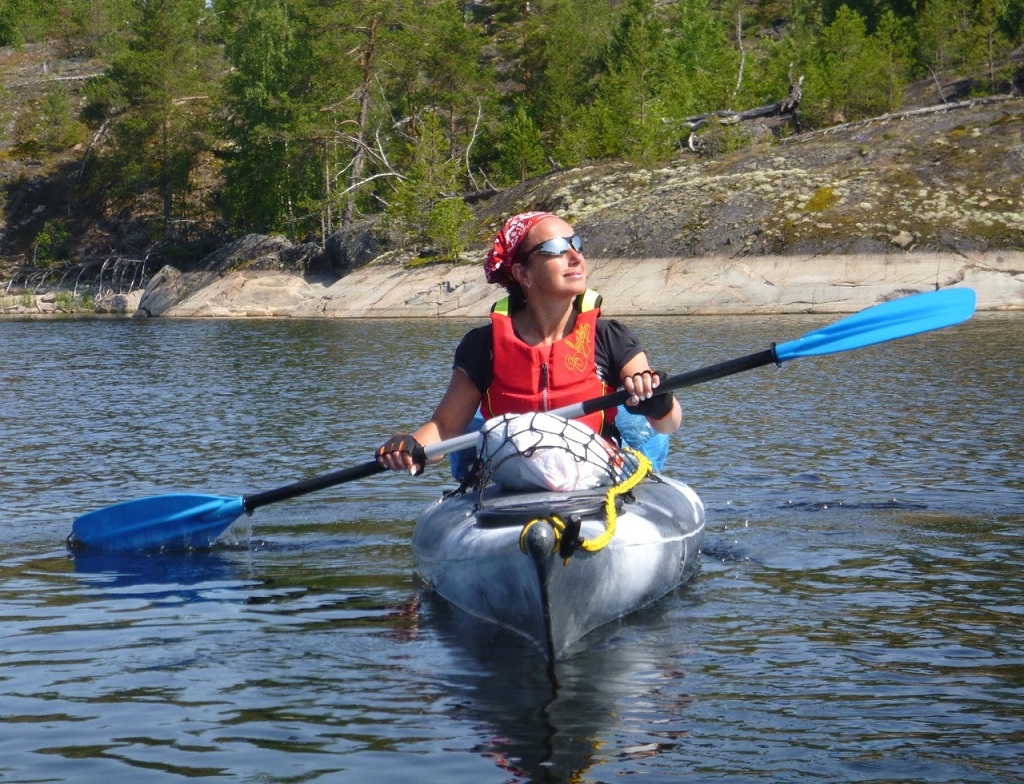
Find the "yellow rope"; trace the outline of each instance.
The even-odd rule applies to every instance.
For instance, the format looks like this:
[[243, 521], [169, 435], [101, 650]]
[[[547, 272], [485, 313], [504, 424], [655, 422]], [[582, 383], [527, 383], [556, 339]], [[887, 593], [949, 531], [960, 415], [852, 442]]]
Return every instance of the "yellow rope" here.
[[[623, 451], [629, 452], [636, 459], [637, 467], [633, 473], [609, 489], [605, 501], [605, 511], [606, 521], [604, 533], [593, 539], [580, 541], [580, 547], [590, 552], [596, 552], [604, 548], [615, 535], [617, 520], [615, 500], [618, 496], [631, 490], [650, 473], [653, 467], [651, 461], [643, 454], [629, 447], [623, 447]], [[553, 553], [560, 552], [561, 539], [566, 527], [564, 521], [555, 514], [548, 517], [534, 518], [524, 525], [520, 535], [519, 545], [523, 553], [528, 553], [526, 542], [528, 531], [537, 523], [546, 522], [551, 525], [555, 535]]]
[[634, 488], [652, 469], [651, 461], [644, 454], [625, 446], [623, 449], [633, 455], [637, 461], [637, 468], [631, 475], [609, 489], [605, 502], [606, 523], [604, 532], [599, 536], [589, 540], [582, 541], [580, 546], [589, 552], [595, 552], [604, 548], [614, 536], [617, 522], [617, 513], [615, 503], [616, 497]]

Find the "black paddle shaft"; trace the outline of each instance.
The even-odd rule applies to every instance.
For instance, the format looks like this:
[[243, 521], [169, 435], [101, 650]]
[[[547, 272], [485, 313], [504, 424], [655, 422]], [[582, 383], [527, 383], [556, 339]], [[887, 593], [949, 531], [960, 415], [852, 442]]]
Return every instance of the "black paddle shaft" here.
[[[374, 460], [363, 464], [329, 473], [260, 493], [243, 496], [243, 508], [247, 514], [260, 507], [344, 483], [368, 477], [382, 472], [386, 469]], [[664, 392], [680, 389], [742, 372], [751, 369], [778, 362], [773, 345], [770, 349], [686, 373], [668, 377], [662, 380], [657, 390]], [[624, 390], [580, 403], [584, 415], [623, 404], [631, 395]]]
[[374, 460], [359, 465], [329, 473], [260, 493], [243, 496], [243, 507], [246, 513], [250, 514], [257, 508], [276, 502], [285, 500], [347, 482], [364, 478], [383, 472], [385, 468]]
[[[695, 385], [771, 364], [781, 364], [777, 357], [773, 343], [772, 348], [742, 357], [726, 361], [693, 371], [663, 378], [655, 392], [667, 392]], [[624, 404], [632, 395], [624, 389], [598, 398], [582, 402], [583, 413], [588, 414]]]

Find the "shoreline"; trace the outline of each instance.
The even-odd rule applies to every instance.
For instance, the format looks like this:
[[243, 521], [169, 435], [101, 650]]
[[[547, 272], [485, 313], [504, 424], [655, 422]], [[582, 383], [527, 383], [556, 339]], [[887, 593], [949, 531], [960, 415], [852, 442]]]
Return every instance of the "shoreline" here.
[[[915, 254], [729, 258], [721, 257], [624, 259], [598, 258], [589, 261], [588, 284], [604, 296], [604, 315], [760, 315], [790, 313], [850, 313], [899, 296], [955, 286], [968, 286], [978, 292], [978, 310], [1024, 310], [1024, 252], [965, 254]], [[182, 317], [405, 318], [486, 317], [492, 304], [504, 294], [500, 288], [485, 283], [480, 262], [460, 265], [436, 264], [407, 268], [397, 265], [370, 264], [334, 281], [307, 280], [298, 275], [273, 272], [181, 273], [167, 267], [154, 277], [138, 305], [142, 315]]]
[[[879, 255], [656, 258], [633, 259], [594, 258], [589, 261], [588, 284], [604, 296], [602, 311], [606, 316], [829, 314], [853, 313], [877, 303], [912, 294], [956, 286], [973, 288], [978, 294], [978, 311], [1024, 311], [1024, 250], [970, 254], [907, 253]], [[340, 278], [312, 278], [298, 273], [232, 268], [230, 258], [217, 268], [184, 273], [167, 266], [155, 274], [144, 291], [101, 297], [96, 311], [46, 310], [46, 298], [53, 306], [61, 299], [52, 292], [3, 310], [1, 317], [111, 315], [115, 317], [238, 318], [483, 318], [504, 291], [484, 282], [480, 259], [474, 263], [412, 266], [378, 263], [364, 266]]]

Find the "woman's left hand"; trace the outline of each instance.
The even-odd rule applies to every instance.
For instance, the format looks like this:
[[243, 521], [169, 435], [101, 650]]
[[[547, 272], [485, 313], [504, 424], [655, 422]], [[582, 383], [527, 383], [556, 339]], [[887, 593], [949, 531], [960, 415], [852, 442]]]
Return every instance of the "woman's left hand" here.
[[656, 393], [656, 389], [660, 385], [661, 375], [656, 371], [645, 370], [626, 377], [623, 381], [623, 386], [634, 395], [626, 403], [627, 407], [634, 413], [645, 416], [652, 420], [660, 421], [673, 412], [675, 405], [672, 392]]
[[655, 371], [647, 369], [623, 378], [623, 388], [633, 396], [627, 401], [627, 405], [633, 406], [652, 397], [655, 389], [660, 384], [660, 375]]

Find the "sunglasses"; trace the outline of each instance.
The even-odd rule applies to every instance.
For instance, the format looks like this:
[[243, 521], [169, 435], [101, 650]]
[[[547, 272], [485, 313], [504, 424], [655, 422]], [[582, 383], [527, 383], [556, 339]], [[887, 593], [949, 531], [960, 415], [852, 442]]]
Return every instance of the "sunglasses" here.
[[582, 239], [576, 234], [570, 237], [558, 237], [547, 240], [534, 246], [526, 251], [522, 257], [524, 260], [530, 257], [533, 253], [538, 252], [551, 257], [557, 257], [567, 253], [570, 248], [578, 253], [582, 253]]

